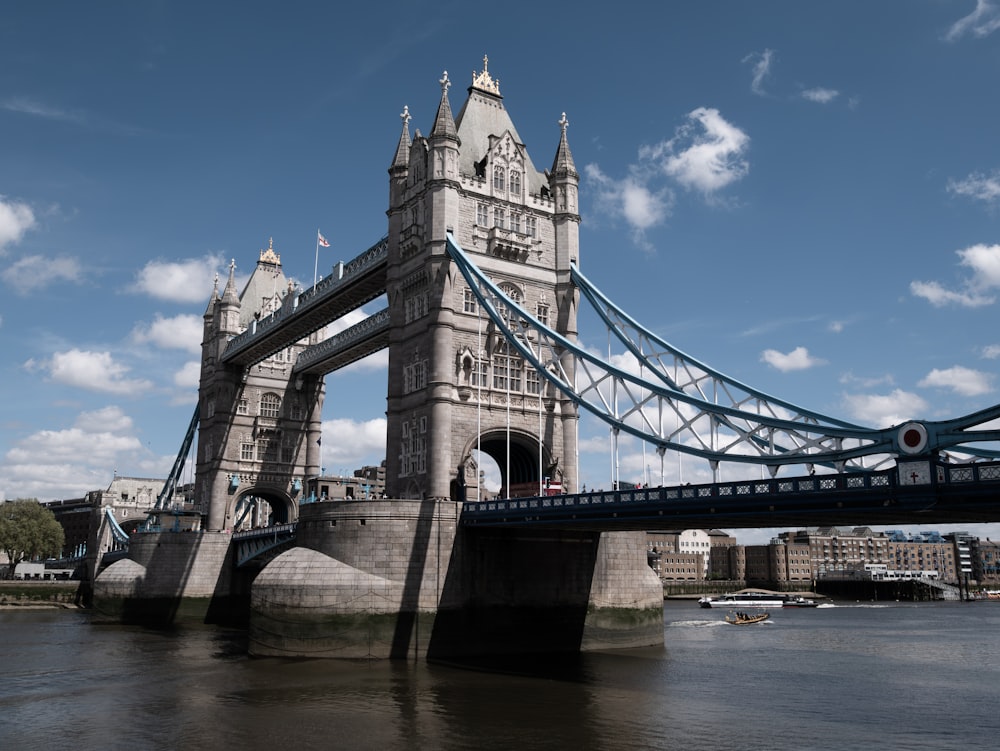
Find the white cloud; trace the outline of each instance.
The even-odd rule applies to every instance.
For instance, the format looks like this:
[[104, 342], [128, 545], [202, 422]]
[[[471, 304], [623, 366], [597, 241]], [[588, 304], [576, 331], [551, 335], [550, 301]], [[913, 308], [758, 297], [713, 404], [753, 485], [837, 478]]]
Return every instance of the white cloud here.
[[992, 392], [992, 378], [990, 374], [960, 366], [954, 366], [947, 369], [934, 369], [917, 384], [922, 387], [931, 387], [950, 388], [956, 393], [963, 396], [978, 396]]
[[174, 375], [173, 380], [175, 386], [184, 389], [197, 389], [200, 383], [201, 361], [189, 361], [178, 371]]
[[1000, 358], [1000, 344], [994, 344], [983, 347], [981, 355], [986, 359], [995, 359]]
[[40, 430], [22, 439], [7, 452], [0, 467], [0, 483], [9, 497], [36, 497], [42, 500], [81, 497], [88, 491], [107, 487], [116, 469], [142, 464], [149, 459], [139, 440], [132, 433], [133, 420], [114, 405], [96, 410], [79, 413], [72, 427], [60, 430]]
[[167, 318], [157, 314], [153, 322], [138, 324], [132, 332], [132, 337], [135, 342], [142, 344], [148, 343], [161, 348], [178, 349], [193, 353], [200, 353], [203, 330], [203, 322], [200, 316], [185, 314]]
[[752, 62], [752, 74], [751, 89], [754, 93], [762, 96], [766, 94], [764, 87], [764, 83], [770, 74], [772, 65], [775, 57], [774, 51], [770, 49], [766, 49], [762, 52], [753, 52], [743, 58], [742, 63]]
[[956, 41], [967, 35], [982, 38], [987, 36], [1000, 28], [1000, 8], [991, 0], [977, 0], [976, 7], [973, 12], [954, 23], [945, 35], [946, 41]]
[[724, 119], [715, 108], [700, 107], [688, 114], [688, 123], [678, 128], [675, 136], [667, 142], [640, 150], [640, 156], [660, 162], [664, 172], [675, 179], [683, 186], [709, 194], [722, 189], [746, 176], [749, 171], [749, 162], [744, 158], [751, 139], [744, 132]]
[[667, 177], [689, 189], [696, 189], [709, 198], [716, 192], [745, 176], [750, 168], [744, 156], [750, 137], [721, 117], [718, 110], [702, 107], [689, 113], [688, 122], [678, 128], [673, 138], [639, 149], [639, 161], [628, 168], [628, 176], [619, 180], [605, 174], [597, 164], [589, 164], [584, 167], [584, 174], [591, 184], [587, 186], [594, 199], [594, 209], [611, 217], [624, 219], [632, 231], [633, 239], [646, 248], [644, 232], [665, 221], [673, 212], [674, 194], [670, 186], [657, 181]]
[[1000, 205], [1000, 170], [994, 170], [991, 174], [979, 173], [973, 173], [961, 180], [950, 179], [946, 189], [952, 193], [981, 201], [987, 204], [995, 204]]
[[347, 472], [349, 473], [365, 464], [377, 464], [385, 458], [386, 446], [386, 421], [383, 417], [361, 422], [348, 419], [325, 420], [322, 424], [322, 432], [321, 463], [328, 474]]
[[808, 369], [825, 363], [825, 361], [810, 355], [807, 348], [800, 346], [786, 354], [773, 349], [766, 349], [761, 356], [761, 360], [780, 371], [785, 372]]
[[927, 403], [917, 395], [897, 388], [885, 395], [845, 394], [844, 399], [845, 408], [854, 419], [863, 424], [879, 428], [894, 426], [915, 418], [927, 409]]
[[598, 165], [591, 164], [584, 167], [584, 174], [593, 183], [590, 187], [596, 210], [613, 217], [624, 219], [631, 229], [634, 241], [644, 246], [644, 232], [649, 229], [664, 222], [670, 216], [673, 199], [673, 193], [665, 186], [657, 188], [650, 187], [649, 183], [652, 178], [649, 174], [643, 175], [640, 169], [633, 167], [631, 175], [619, 181], [604, 174]]
[[152, 388], [151, 382], [143, 379], [131, 379], [126, 376], [131, 368], [115, 361], [109, 352], [95, 352], [73, 349], [67, 352], [56, 353], [48, 361], [40, 362], [29, 360], [24, 366], [30, 371], [47, 371], [49, 376], [53, 381], [91, 391], [124, 395], [135, 395]]
[[3, 280], [18, 294], [23, 295], [35, 292], [61, 280], [77, 282], [83, 278], [83, 268], [77, 259], [66, 256], [50, 258], [36, 255], [22, 257], [6, 267], [2, 273]]
[[35, 218], [32, 209], [25, 203], [6, 200], [5, 196], [0, 195], [0, 256], [5, 254], [7, 245], [18, 243], [26, 231], [35, 226]]
[[213, 281], [218, 268], [225, 262], [220, 255], [207, 255], [201, 258], [183, 260], [178, 262], [158, 261], [150, 261], [137, 273], [136, 280], [138, 290], [158, 299], [181, 303], [207, 303], [211, 293]]
[[802, 91], [803, 98], [810, 101], [822, 104], [826, 104], [836, 99], [839, 95], [839, 91], [832, 89], [817, 87]]
[[993, 296], [986, 294], [989, 290], [1000, 288], [1000, 245], [990, 245], [978, 244], [956, 252], [960, 259], [960, 265], [972, 270], [972, 275], [964, 281], [961, 290], [950, 290], [935, 281], [928, 282], [912, 281], [910, 287], [911, 293], [916, 296], [925, 298], [934, 305], [939, 307], [952, 303], [967, 307], [979, 307], [992, 304], [995, 300]]

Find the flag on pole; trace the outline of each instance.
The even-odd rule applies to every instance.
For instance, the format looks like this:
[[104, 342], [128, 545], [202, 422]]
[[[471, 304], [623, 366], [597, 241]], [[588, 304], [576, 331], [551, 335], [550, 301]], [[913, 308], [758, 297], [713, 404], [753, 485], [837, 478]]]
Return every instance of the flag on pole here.
[[318, 231], [317, 236], [319, 246], [326, 247], [330, 247], [330, 244], [326, 238]]

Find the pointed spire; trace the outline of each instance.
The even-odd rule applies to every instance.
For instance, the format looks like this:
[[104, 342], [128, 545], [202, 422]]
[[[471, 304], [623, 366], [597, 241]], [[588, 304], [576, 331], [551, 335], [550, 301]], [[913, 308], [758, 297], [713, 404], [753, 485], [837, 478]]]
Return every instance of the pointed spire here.
[[453, 115], [451, 110], [447, 92], [451, 85], [447, 71], [444, 71], [443, 78], [439, 81], [442, 91], [441, 100], [436, 115], [434, 124], [431, 131], [430, 138], [441, 137], [449, 138], [458, 141], [457, 131]]
[[408, 106], [404, 106], [403, 112], [399, 114], [402, 121], [402, 130], [392, 165], [392, 168], [404, 168], [408, 167], [409, 157], [409, 153], [411, 142], [409, 131], [409, 124], [411, 117], [408, 110]]
[[564, 111], [558, 124], [561, 126], [561, 136], [559, 144], [552, 167], [551, 172], [554, 177], [570, 177], [578, 179], [579, 175], [576, 169], [568, 143], [567, 136], [568, 121]]
[[239, 298], [236, 291], [235, 276], [235, 261], [233, 258], [230, 265], [229, 275], [225, 289], [222, 298], [223, 304], [234, 304], [239, 305]]
[[219, 276], [216, 271], [214, 278], [214, 284], [212, 293], [211, 293], [207, 308], [204, 314], [205, 319], [206, 318], [213, 316], [216, 304], [219, 300], [219, 294], [218, 290], [219, 282]]

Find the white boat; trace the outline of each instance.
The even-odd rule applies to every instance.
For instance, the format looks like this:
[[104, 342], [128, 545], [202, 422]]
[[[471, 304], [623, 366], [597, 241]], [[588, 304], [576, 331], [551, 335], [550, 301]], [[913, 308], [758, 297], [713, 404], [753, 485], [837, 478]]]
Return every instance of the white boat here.
[[755, 591], [745, 591], [743, 592], [729, 593], [717, 596], [708, 596], [700, 598], [698, 602], [701, 607], [712, 608], [716, 607], [733, 609], [752, 608], [780, 608], [784, 606], [786, 601], [786, 595]]

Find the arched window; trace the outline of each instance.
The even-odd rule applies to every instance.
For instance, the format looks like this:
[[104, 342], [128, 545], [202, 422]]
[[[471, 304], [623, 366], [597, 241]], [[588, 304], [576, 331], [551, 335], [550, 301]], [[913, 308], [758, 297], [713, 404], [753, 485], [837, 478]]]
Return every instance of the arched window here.
[[260, 408], [260, 417], [267, 418], [275, 419], [279, 416], [281, 403], [280, 397], [276, 393], [269, 392], [261, 395]]
[[493, 178], [493, 183], [494, 191], [499, 192], [503, 192], [505, 189], [505, 168], [499, 165], [494, 167]]
[[511, 170], [509, 180], [510, 192], [513, 197], [520, 197], [521, 191], [521, 173], [516, 170]]

